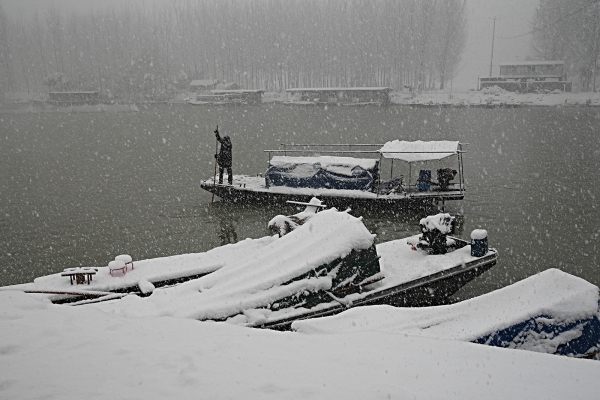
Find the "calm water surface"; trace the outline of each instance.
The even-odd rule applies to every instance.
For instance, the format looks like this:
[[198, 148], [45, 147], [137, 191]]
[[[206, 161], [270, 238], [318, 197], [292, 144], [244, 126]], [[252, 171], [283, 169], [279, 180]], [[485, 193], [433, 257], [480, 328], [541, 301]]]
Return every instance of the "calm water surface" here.
[[[266, 224], [274, 215], [296, 213], [293, 207], [238, 206], [218, 202], [211, 208], [211, 195], [199, 188], [199, 181], [214, 174], [215, 125], [232, 137], [234, 148], [234, 173], [257, 174], [266, 170], [267, 156], [262, 149], [277, 148], [280, 143], [382, 143], [388, 140], [458, 140], [469, 144], [465, 158], [465, 173], [468, 190], [464, 201], [450, 203], [446, 210], [463, 221], [459, 235], [466, 239], [473, 228], [487, 228], [490, 244], [500, 250], [499, 264], [461, 290], [456, 298], [467, 298], [497, 289], [549, 268], [558, 268], [600, 286], [598, 260], [600, 179], [599, 110], [594, 108], [450, 109], [366, 108], [292, 108], [276, 104], [242, 108], [209, 108], [180, 105], [155, 105], [132, 114], [110, 113], [5, 113], [0, 115], [0, 285], [20, 283], [73, 266], [104, 266], [118, 254], [127, 253], [138, 259], [209, 250], [218, 245], [267, 235]], [[363, 213], [367, 227], [377, 235], [377, 243], [418, 233], [418, 220], [424, 216], [407, 213]]]

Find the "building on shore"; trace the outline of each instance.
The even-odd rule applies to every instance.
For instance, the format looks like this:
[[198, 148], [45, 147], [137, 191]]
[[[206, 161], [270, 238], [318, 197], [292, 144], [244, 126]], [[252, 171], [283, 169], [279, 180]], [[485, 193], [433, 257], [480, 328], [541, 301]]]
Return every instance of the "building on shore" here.
[[559, 90], [565, 92], [571, 92], [572, 86], [572, 82], [567, 80], [567, 76], [565, 68], [564, 61], [529, 61], [500, 63], [500, 72], [499, 76], [491, 77], [479, 77], [478, 82], [478, 90], [490, 87], [496, 86], [508, 91], [523, 93], [529, 93], [543, 90], [550, 91]]
[[219, 84], [219, 80], [213, 79], [203, 79], [199, 80], [192, 80], [189, 85], [189, 90], [193, 92], [205, 92], [210, 91], [216, 89], [218, 84]]
[[63, 92], [49, 92], [47, 102], [52, 104], [59, 105], [95, 105], [99, 103], [99, 91], [65, 91]]
[[347, 88], [295, 88], [287, 89], [287, 93], [293, 95], [293, 100], [286, 102], [288, 104], [328, 104], [351, 105], [390, 105], [390, 93], [392, 89], [388, 87], [349, 87]]

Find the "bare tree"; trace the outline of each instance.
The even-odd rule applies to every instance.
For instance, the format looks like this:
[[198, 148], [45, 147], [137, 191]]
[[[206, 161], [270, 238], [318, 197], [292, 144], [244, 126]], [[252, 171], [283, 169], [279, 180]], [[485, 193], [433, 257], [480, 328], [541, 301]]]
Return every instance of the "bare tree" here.
[[532, 52], [536, 58], [544, 60], [553, 60], [560, 59], [565, 60], [569, 72], [579, 78], [582, 89], [596, 91], [596, 79], [598, 75], [598, 64], [600, 56], [600, 3], [596, 0], [541, 0], [531, 22], [532, 34], [531, 46]]
[[[182, 88], [181, 77], [236, 82], [246, 88], [281, 90], [294, 86], [380, 86], [424, 88], [442, 87], [456, 72], [464, 46], [466, 31], [465, 0], [175, 0], [144, 7], [138, 3], [125, 3], [116, 8], [105, 8], [66, 18], [50, 6], [41, 21], [37, 16], [21, 23], [27, 33], [16, 38], [14, 43], [7, 39], [2, 42], [7, 54], [21, 46], [20, 61], [32, 66], [31, 70], [4, 80], [29, 85], [29, 75], [48, 77], [50, 72], [63, 74], [61, 80], [52, 78], [63, 85], [69, 80], [77, 87], [96, 87], [104, 95], [134, 97], [168, 92], [176, 82]], [[12, 65], [5, 55], [1, 71], [6, 78]], [[10, 30], [2, 37], [7, 38]]]
[[8, 91], [14, 91], [15, 89], [14, 85], [15, 79], [11, 57], [11, 38], [10, 34], [9, 21], [6, 14], [3, 9], [0, 3], [0, 66], [3, 72], [3, 79], [0, 80], [0, 85]]

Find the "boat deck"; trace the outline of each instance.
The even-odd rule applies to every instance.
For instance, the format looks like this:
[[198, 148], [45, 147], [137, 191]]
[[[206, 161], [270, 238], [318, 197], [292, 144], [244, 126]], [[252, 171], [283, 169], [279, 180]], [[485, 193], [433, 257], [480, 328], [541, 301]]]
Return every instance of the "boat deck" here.
[[351, 307], [385, 304], [401, 307], [427, 306], [444, 304], [447, 298], [471, 280], [490, 269], [497, 263], [498, 251], [492, 248], [482, 257], [471, 257], [471, 247], [467, 242], [457, 238], [450, 238], [458, 243], [459, 249], [442, 255], [428, 255], [422, 251], [413, 251], [408, 243], [413, 242], [419, 235], [383, 243], [376, 246], [378, 255], [381, 256], [380, 263], [383, 279], [365, 287], [363, 293], [356, 293], [330, 303], [321, 304], [307, 312], [303, 309], [288, 313], [285, 318], [273, 318], [253, 326], [278, 330], [289, 330], [293, 321], [333, 315], [337, 314]]
[[[491, 249], [482, 257], [472, 257], [468, 243], [457, 238], [451, 238], [460, 248], [443, 255], [428, 255], [423, 251], [413, 251], [408, 243], [415, 241], [415, 236], [378, 244], [376, 248], [380, 259], [381, 273], [354, 293], [327, 303], [321, 303], [309, 309], [301, 307], [272, 312], [257, 321], [250, 321], [247, 326], [282, 330], [289, 329], [293, 321], [336, 314], [351, 307], [380, 304], [400, 306], [418, 306], [443, 304], [447, 298], [471, 280], [496, 264], [498, 256], [496, 249]], [[49, 297], [54, 303], [77, 302], [82, 304], [107, 292], [140, 294], [139, 283], [147, 280], [160, 288], [162, 282], [171, 282], [175, 284], [199, 278], [227, 265], [235, 265], [250, 254], [258, 254], [265, 247], [277, 240], [277, 236], [269, 236], [258, 239], [247, 239], [236, 244], [225, 245], [206, 252], [135, 261], [135, 269], [121, 276], [110, 276], [107, 267], [100, 267], [94, 280], [88, 285], [72, 285], [59, 273], [37, 278], [33, 283], [10, 286], [2, 289], [26, 291]], [[74, 292], [77, 296], [52, 294]], [[115, 297], [107, 296], [103, 300], [115, 300]], [[167, 285], [163, 290], [171, 291]], [[87, 299], [84, 293], [89, 293]]]
[[[238, 260], [246, 254], [258, 251], [273, 242], [276, 238], [267, 236], [259, 239], [247, 239], [237, 243], [218, 247], [206, 252], [185, 254], [142, 260], [134, 260], [134, 269], [111, 276], [108, 267], [98, 267], [94, 278], [89, 284], [77, 285], [70, 284], [70, 280], [58, 273], [36, 278], [34, 282], [10, 286], [5, 288], [32, 292], [44, 292], [48, 294], [57, 293], [51, 296], [51, 300], [56, 303], [71, 302], [83, 300], [88, 292], [92, 295], [99, 292], [126, 293], [140, 293], [140, 281], [148, 281], [156, 287], [167, 286], [199, 278]], [[79, 294], [75, 297], [68, 295], [58, 295], [62, 293], [75, 292]]]
[[459, 190], [459, 184], [451, 184], [445, 191], [433, 189], [428, 191], [419, 191], [415, 186], [405, 187], [401, 192], [386, 194], [379, 194], [367, 191], [331, 189], [323, 188], [316, 189], [310, 188], [294, 188], [283, 186], [276, 186], [266, 187], [265, 178], [242, 175], [234, 175], [233, 185], [214, 184], [212, 178], [201, 182], [201, 187], [210, 192], [214, 191], [215, 195], [226, 201], [245, 203], [283, 203], [290, 201], [308, 202], [312, 197], [319, 197], [327, 206], [342, 208], [350, 206], [361, 208], [387, 208], [395, 206], [406, 206], [438, 203], [442, 203], [448, 200], [464, 200], [464, 191]]

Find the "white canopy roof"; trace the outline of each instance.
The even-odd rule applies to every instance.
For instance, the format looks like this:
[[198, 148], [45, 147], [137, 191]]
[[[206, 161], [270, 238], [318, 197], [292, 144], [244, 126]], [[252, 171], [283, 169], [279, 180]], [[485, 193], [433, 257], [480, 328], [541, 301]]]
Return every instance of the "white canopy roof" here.
[[459, 149], [459, 141], [416, 141], [412, 142], [395, 140], [386, 143], [379, 151], [385, 158], [398, 159], [408, 162], [426, 161], [433, 160], [439, 160], [457, 154]]

